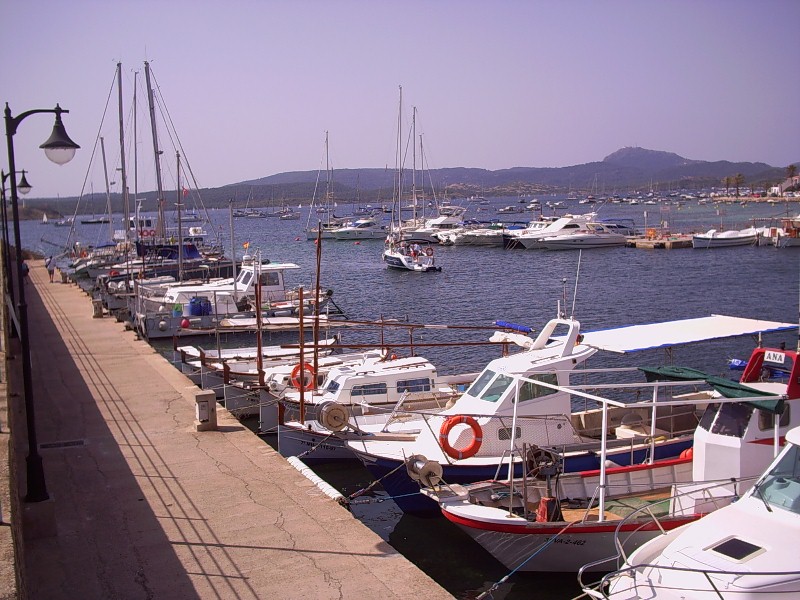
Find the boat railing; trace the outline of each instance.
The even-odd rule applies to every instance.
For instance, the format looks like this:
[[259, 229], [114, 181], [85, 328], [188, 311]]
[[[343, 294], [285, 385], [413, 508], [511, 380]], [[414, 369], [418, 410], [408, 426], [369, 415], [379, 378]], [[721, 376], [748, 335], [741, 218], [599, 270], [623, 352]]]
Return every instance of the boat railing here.
[[[649, 565], [640, 565], [620, 570], [619, 565], [625, 564], [630, 556], [625, 546], [632, 536], [645, 527], [655, 525], [664, 536], [667, 532], [662, 523], [663, 519], [677, 516], [683, 512], [680, 502], [681, 498], [700, 497], [711, 509], [703, 512], [711, 512], [740, 499], [743, 489], [749, 488], [751, 482], [756, 481], [762, 474], [739, 478], [729, 478], [688, 484], [684, 490], [673, 486], [674, 493], [666, 498], [662, 498], [637, 508], [627, 515], [617, 524], [614, 534], [614, 543], [616, 554], [585, 564], [578, 572], [578, 581], [585, 592], [593, 597], [605, 598], [609, 596], [591, 594], [589, 590], [605, 590], [610, 578], [623, 572], [639, 569]], [[594, 570], [601, 565], [606, 565], [605, 572], [614, 569], [597, 583], [591, 584], [583, 582], [584, 573]], [[671, 509], [665, 514], [659, 515], [654, 512], [654, 505], [669, 501]], [[625, 531], [626, 524], [640, 518], [644, 513], [648, 516], [635, 530]]]
[[[583, 587], [583, 593], [592, 598], [611, 600], [615, 597], [614, 592], [610, 591], [608, 586], [612, 578], [623, 576], [631, 577], [635, 581], [639, 572], [646, 569], [656, 569], [660, 571], [667, 571], [697, 574], [702, 578], [693, 578], [691, 592], [697, 596], [706, 597], [707, 594], [713, 594], [721, 600], [740, 597], [743, 590], [752, 589], [747, 583], [746, 578], [791, 578], [797, 582], [797, 571], [765, 571], [704, 569], [666, 565], [641, 564], [636, 566], [626, 567], [605, 575], [599, 582]], [[675, 586], [664, 584], [659, 584], [657, 580], [649, 578], [644, 582], [651, 597], [659, 597], [658, 590], [675, 591]], [[713, 579], [719, 579], [723, 576], [736, 580], [736, 589], [726, 593], [726, 589], [716, 584]], [[795, 589], [789, 590], [782, 587], [779, 593], [782, 597], [787, 597], [800, 595], [800, 583], [796, 583]], [[626, 588], [621, 591], [625, 598], [629, 597], [630, 589]], [[704, 588], [700, 583], [704, 581], [708, 587]], [[728, 581], [723, 582], [727, 587]], [[764, 592], [768, 596], [770, 592]]]

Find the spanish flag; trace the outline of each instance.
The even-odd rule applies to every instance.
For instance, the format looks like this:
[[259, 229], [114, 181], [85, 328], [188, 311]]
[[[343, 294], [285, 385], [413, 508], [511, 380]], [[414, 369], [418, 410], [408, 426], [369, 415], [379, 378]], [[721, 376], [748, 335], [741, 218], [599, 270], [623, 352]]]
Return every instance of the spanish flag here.
[[248, 242], [243, 242], [243, 247], [244, 249], [248, 249], [250, 244], [249, 240]]

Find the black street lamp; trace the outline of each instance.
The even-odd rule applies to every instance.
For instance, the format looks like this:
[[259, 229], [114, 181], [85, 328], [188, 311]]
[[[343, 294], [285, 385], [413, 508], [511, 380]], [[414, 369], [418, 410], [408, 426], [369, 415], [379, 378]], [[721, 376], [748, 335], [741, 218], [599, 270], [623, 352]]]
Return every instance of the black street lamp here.
[[[12, 174], [0, 171], [2, 182], [0, 189], [0, 199], [2, 219], [3, 264], [9, 297], [13, 304], [14, 298], [14, 287], [11, 267], [7, 209], [6, 204], [6, 181]], [[15, 173], [20, 173], [21, 177], [17, 185], [17, 189], [19, 193], [24, 195], [30, 192], [32, 188], [25, 177], [26, 170], [22, 170]], [[16, 330], [9, 329], [9, 335], [16, 336]]]
[[[38, 450], [32, 388], [30, 344], [24, 281], [23, 264], [18, 205], [18, 187], [15, 178], [11, 177], [10, 188], [16, 250], [16, 258], [18, 295], [17, 314], [22, 352], [23, 382], [28, 444], [28, 454], [26, 458], [27, 474], [27, 492], [25, 502], [41, 502], [49, 498], [45, 482], [42, 460]], [[61, 114], [68, 112], [58, 105], [53, 109], [34, 109], [13, 117], [6, 102], [5, 113], [9, 173], [16, 173], [13, 139], [21, 122], [30, 115], [40, 113], [55, 113], [55, 123], [50, 138], [40, 146], [51, 161], [61, 165], [71, 160], [79, 146], [69, 138], [62, 123]]]

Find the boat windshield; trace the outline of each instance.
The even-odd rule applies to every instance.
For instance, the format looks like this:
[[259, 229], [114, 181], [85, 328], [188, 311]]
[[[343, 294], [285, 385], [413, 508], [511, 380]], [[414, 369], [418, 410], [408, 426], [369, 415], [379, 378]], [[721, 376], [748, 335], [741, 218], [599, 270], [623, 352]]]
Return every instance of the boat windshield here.
[[246, 287], [248, 286], [253, 276], [253, 272], [248, 270], [244, 270], [239, 273], [237, 280], [237, 284], [240, 284]]
[[333, 393], [337, 391], [340, 387], [340, 382], [335, 378], [331, 378], [328, 382], [324, 387], [323, 390], [324, 393]]
[[775, 465], [756, 486], [756, 491], [761, 498], [772, 506], [788, 510], [800, 514], [800, 447], [792, 444], [781, 456]]
[[741, 438], [744, 434], [750, 421], [754, 408], [744, 403], [726, 403], [721, 405], [713, 404], [708, 406], [699, 424], [700, 427], [712, 433], [722, 435]]
[[502, 397], [504, 393], [514, 382], [514, 378], [510, 376], [496, 373], [490, 369], [486, 369], [470, 387], [466, 393], [471, 396], [493, 403], [498, 401]]

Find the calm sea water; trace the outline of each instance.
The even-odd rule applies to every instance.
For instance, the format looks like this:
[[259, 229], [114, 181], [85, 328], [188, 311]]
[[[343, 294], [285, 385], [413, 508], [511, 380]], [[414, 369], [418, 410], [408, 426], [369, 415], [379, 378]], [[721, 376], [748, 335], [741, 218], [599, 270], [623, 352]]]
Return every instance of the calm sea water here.
[[[646, 250], [619, 248], [577, 251], [533, 251], [470, 247], [436, 247], [436, 254], [442, 273], [414, 273], [389, 270], [381, 260], [381, 241], [343, 242], [323, 240], [320, 282], [334, 291], [333, 299], [351, 319], [368, 320], [391, 318], [416, 323], [489, 326], [498, 319], [538, 328], [556, 314], [559, 300], [586, 330], [720, 314], [797, 323], [800, 298], [800, 250], [768, 247], [746, 247], [706, 250]], [[403, 514], [379, 492], [352, 508], [354, 514], [458, 598], [475, 598], [509, 572], [456, 527], [443, 519], [423, 519]], [[705, 231], [710, 228], [734, 229], [749, 226], [753, 218], [768, 219], [798, 213], [798, 205], [736, 204], [719, 207], [689, 203], [681, 207], [609, 205], [600, 209], [600, 217], [632, 217], [639, 227], [652, 227], [665, 220], [673, 232]], [[311, 288], [316, 272], [316, 245], [305, 236], [308, 206], [300, 220], [242, 219], [234, 220], [237, 255], [242, 255], [244, 242], [270, 260], [294, 262], [302, 268], [287, 275], [291, 284]], [[754, 343], [752, 339], [733, 339], [674, 349], [672, 362], [730, 376], [725, 362], [730, 358], [747, 358]], [[493, 598], [571, 598], [580, 593], [574, 576], [514, 575], [493, 593]], [[420, 347], [418, 352], [432, 360], [443, 375], [474, 371], [499, 354], [497, 347], [465, 346], [461, 348]], [[22, 225], [23, 245], [47, 255], [57, 253], [66, 240], [69, 229], [25, 221]], [[356, 464], [320, 466], [319, 474], [348, 495], [370, 484], [370, 475]], [[414, 343], [463, 340], [486, 341], [491, 331], [425, 330], [414, 333]], [[597, 355], [590, 366], [659, 365], [666, 360], [662, 352], [653, 351], [625, 357]], [[99, 244], [108, 241], [108, 225], [77, 225], [77, 237], [83, 244]], [[229, 248], [229, 212], [213, 211], [209, 233], [218, 233]], [[485, 220], [499, 216], [495, 209], [518, 202], [516, 198], [497, 198], [480, 213], [473, 207], [467, 215]], [[379, 333], [349, 329], [342, 332], [346, 343], [379, 343]], [[798, 341], [795, 333], [768, 336], [768, 343], [786, 342], [792, 348]], [[406, 332], [386, 331], [386, 340], [408, 342]], [[588, 208], [573, 202], [566, 207], [573, 213], [587, 212]], [[505, 220], [525, 220], [525, 215], [506, 215]], [[347, 214], [348, 208], [340, 207], [336, 213]]]

